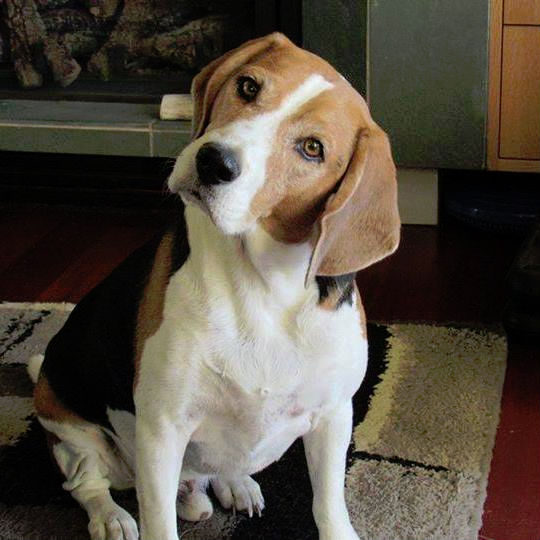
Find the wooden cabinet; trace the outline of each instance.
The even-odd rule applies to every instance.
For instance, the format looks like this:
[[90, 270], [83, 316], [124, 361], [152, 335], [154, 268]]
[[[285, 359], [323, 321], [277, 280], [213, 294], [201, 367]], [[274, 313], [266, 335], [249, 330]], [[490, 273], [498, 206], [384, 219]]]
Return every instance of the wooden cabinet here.
[[499, 170], [540, 172], [540, 0], [492, 0], [490, 55], [488, 134], [488, 169]]

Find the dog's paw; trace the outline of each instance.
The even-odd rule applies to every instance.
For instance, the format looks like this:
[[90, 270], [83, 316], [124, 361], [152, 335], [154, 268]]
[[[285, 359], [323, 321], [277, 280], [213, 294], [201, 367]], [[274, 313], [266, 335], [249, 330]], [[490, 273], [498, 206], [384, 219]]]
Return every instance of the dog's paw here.
[[182, 520], [189, 521], [202, 521], [210, 518], [213, 513], [213, 505], [204, 488], [199, 483], [194, 480], [181, 481], [178, 494], [177, 511], [178, 515]]
[[98, 514], [91, 517], [88, 527], [89, 532], [92, 540], [137, 540], [139, 537], [137, 525], [135, 521], [130, 514], [119, 506], [115, 506], [104, 510]]
[[261, 513], [264, 508], [264, 500], [258, 483], [249, 476], [243, 476], [230, 479], [217, 476], [210, 481], [215, 494], [224, 508], [247, 512], [250, 518], [254, 512], [261, 516]]

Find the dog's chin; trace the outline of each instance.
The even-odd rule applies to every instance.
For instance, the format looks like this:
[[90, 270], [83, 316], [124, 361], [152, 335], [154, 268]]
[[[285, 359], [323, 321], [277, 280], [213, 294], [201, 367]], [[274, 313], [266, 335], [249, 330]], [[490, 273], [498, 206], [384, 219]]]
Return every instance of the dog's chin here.
[[202, 206], [203, 202], [201, 196], [198, 191], [193, 189], [185, 188], [183, 189], [179, 189], [177, 193], [182, 199], [186, 204], [193, 204], [197, 206]]
[[206, 205], [198, 192], [191, 189], [181, 189], [176, 193], [179, 195], [186, 206], [189, 205], [197, 207], [201, 209], [204, 213], [209, 214], [208, 206]]
[[224, 235], [229, 236], [237, 236], [242, 235], [249, 231], [252, 226], [244, 219], [240, 219], [236, 216], [232, 217], [228, 212], [224, 211], [223, 206], [218, 203], [213, 196], [205, 196], [205, 194], [191, 189], [179, 189], [178, 194], [183, 199], [184, 204], [196, 207], [208, 216], [213, 225]]
[[246, 233], [251, 228], [244, 220], [232, 219], [225, 213], [216, 209], [212, 208], [213, 204], [207, 211], [207, 213], [216, 228], [225, 236], [240, 236]]

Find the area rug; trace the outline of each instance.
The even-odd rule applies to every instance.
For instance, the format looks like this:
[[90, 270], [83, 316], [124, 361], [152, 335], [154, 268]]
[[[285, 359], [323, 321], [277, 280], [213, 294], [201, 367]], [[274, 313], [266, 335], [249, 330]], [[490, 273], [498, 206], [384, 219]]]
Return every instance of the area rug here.
[[[506, 340], [498, 330], [470, 326], [414, 324], [369, 324], [370, 356], [368, 374], [354, 401], [354, 434], [349, 451], [346, 484], [346, 496], [353, 524], [362, 540], [477, 540], [492, 452], [498, 421], [506, 358]], [[88, 538], [86, 515], [61, 487], [62, 480], [50, 461], [43, 433], [32, 412], [32, 386], [25, 372], [25, 365], [31, 355], [43, 352], [47, 342], [61, 326], [72, 308], [69, 304], [22, 304], [0, 303], [0, 540], [76, 540]], [[311, 514], [311, 491], [301, 442], [297, 441], [281, 460], [256, 476], [267, 502], [262, 518], [231, 514], [218, 509], [210, 520], [195, 524], [178, 522], [184, 540], [257, 539], [317, 540], [317, 533]], [[114, 498], [137, 518], [136, 496], [132, 490], [114, 493]]]

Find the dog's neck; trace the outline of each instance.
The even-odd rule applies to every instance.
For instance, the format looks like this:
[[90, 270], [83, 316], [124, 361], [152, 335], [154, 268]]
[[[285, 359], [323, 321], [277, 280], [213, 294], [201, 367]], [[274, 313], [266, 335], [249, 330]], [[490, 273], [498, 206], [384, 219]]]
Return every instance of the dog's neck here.
[[311, 255], [312, 248], [308, 242], [299, 244], [285, 244], [274, 239], [261, 227], [256, 225], [247, 233], [237, 236], [226, 235], [219, 230], [202, 210], [191, 205], [186, 206], [186, 220], [190, 241], [191, 256], [197, 258], [202, 267], [212, 265], [211, 272], [224, 277], [232, 283], [241, 282], [265, 289], [273, 296], [289, 301], [312, 293], [311, 289], [316, 288], [315, 282], [305, 285], [305, 278]]

